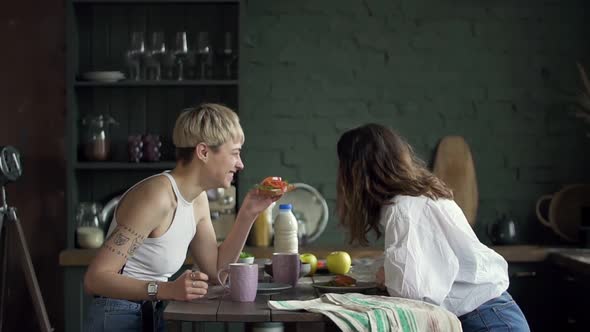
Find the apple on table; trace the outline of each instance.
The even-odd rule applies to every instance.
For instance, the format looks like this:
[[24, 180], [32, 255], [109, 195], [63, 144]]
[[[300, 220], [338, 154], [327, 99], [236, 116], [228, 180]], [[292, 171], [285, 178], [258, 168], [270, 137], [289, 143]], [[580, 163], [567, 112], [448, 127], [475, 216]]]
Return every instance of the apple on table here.
[[343, 275], [349, 272], [351, 265], [351, 257], [347, 252], [343, 251], [334, 251], [329, 254], [326, 259], [326, 264], [328, 269], [330, 273], [335, 274], [341, 274]]
[[309, 276], [313, 276], [317, 270], [318, 262], [317, 258], [314, 254], [310, 253], [304, 253], [300, 255], [300, 259], [302, 263], [309, 263], [310, 265], [310, 272], [306, 275]]

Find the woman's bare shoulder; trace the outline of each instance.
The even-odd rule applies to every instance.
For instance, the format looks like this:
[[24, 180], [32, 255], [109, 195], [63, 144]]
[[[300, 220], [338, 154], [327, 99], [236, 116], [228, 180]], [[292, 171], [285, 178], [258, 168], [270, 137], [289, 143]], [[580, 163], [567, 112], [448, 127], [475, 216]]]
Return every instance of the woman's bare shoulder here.
[[136, 206], [136, 204], [150, 206], [150, 208], [159, 208], [166, 209], [174, 206], [174, 194], [169, 181], [165, 176], [155, 176], [141, 182], [129, 191], [123, 198], [120, 204]]

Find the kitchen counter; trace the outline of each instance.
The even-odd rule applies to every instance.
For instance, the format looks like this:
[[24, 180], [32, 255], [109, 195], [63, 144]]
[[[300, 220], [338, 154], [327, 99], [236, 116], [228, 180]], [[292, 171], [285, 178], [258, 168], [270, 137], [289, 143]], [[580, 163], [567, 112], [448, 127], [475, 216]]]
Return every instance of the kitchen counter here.
[[[490, 247], [505, 258], [509, 262], [537, 262], [544, 261], [550, 253], [555, 252], [556, 248], [550, 248], [532, 245], [516, 245], [512, 246], [496, 246]], [[320, 259], [324, 259], [331, 251], [347, 251], [353, 259], [357, 258], [372, 257], [380, 255], [383, 249], [367, 247], [339, 247], [319, 246], [301, 247], [300, 253], [308, 252], [313, 253]], [[68, 267], [75, 266], [88, 266], [98, 249], [69, 249], [61, 252], [59, 256], [59, 262], [60, 266]], [[250, 247], [246, 246], [243, 251], [250, 253], [258, 258], [270, 258], [273, 252], [272, 247]], [[184, 264], [192, 265], [192, 258], [188, 257]]]
[[590, 249], [564, 249], [550, 253], [549, 258], [550, 261], [573, 272], [576, 272], [590, 277]]

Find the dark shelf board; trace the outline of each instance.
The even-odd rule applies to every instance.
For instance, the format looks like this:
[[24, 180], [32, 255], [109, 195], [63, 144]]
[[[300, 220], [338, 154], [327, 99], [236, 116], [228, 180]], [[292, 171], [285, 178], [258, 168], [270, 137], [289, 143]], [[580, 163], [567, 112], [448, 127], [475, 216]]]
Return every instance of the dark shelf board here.
[[128, 162], [77, 162], [74, 166], [76, 170], [162, 170], [173, 169], [176, 165], [174, 161], [164, 161], [162, 162], [142, 162], [138, 163]]
[[186, 3], [211, 3], [215, 4], [226, 3], [233, 3], [235, 4], [240, 3], [240, 0], [71, 0], [72, 3], [79, 4], [85, 4], [83, 3], [91, 4], [95, 3], [99, 4], [103, 3], [118, 4], [137, 4], [146, 3], [163, 4]]
[[192, 86], [238, 86], [238, 80], [186, 80], [180, 81], [172, 80], [150, 81], [125, 81], [113, 82], [99, 82], [77, 81], [73, 84], [77, 87], [150, 87], [181, 86], [189, 87]]

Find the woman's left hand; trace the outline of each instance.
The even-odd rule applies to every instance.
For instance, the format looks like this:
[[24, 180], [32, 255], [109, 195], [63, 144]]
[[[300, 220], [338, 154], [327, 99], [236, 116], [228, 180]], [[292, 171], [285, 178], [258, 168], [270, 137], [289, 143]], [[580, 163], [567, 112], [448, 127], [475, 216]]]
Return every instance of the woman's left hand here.
[[244, 200], [242, 204], [241, 209], [245, 209], [249, 213], [256, 216], [258, 215], [271, 205], [274, 201], [275, 202], [283, 196], [281, 195], [271, 196], [260, 194], [257, 188], [249, 191]]

